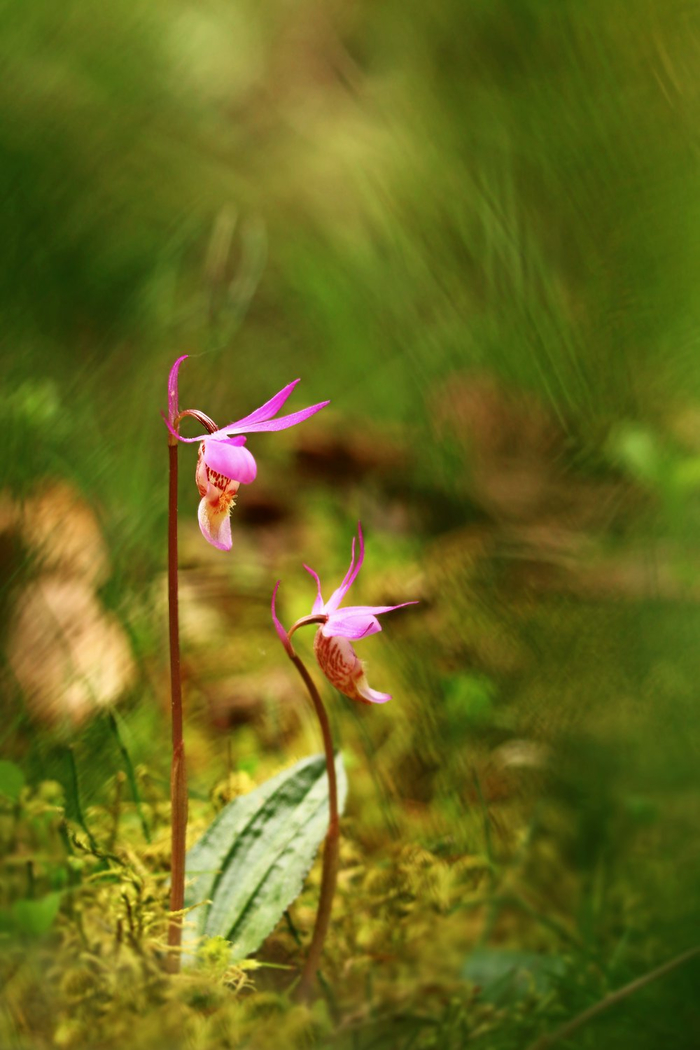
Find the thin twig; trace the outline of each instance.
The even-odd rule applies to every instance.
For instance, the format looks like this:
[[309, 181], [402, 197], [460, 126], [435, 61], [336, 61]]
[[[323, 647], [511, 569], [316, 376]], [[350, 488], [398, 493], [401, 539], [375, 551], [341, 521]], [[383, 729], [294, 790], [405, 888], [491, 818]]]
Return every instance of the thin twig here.
[[689, 961], [700, 954], [700, 945], [685, 952], [610, 994], [581, 1013], [551, 1034], [540, 1036], [527, 1050], [546, 1050], [558, 1041], [567, 1038], [580, 1028], [598, 1016], [644, 987], [657, 980]]
[[149, 844], [151, 840], [150, 831], [144, 815], [134, 767], [129, 753], [123, 740], [115, 714], [112, 710], [108, 710], [108, 719], [124, 762], [125, 771], [127, 775], [139, 818], [144, 837]]
[[72, 799], [75, 809], [75, 814], [77, 822], [85, 833], [93, 850], [97, 850], [97, 843], [85, 820], [80, 800], [78, 776], [73, 745], [69, 745], [66, 749], [72, 790]]

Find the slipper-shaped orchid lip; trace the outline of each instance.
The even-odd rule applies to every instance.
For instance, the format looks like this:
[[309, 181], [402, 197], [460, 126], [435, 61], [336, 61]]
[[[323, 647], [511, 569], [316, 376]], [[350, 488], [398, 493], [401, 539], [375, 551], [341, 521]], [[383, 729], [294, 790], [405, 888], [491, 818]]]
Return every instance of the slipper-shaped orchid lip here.
[[209, 470], [230, 480], [245, 484], [251, 483], [255, 480], [257, 473], [256, 461], [250, 452], [240, 444], [241, 438], [232, 439], [236, 444], [213, 440], [206, 438], [203, 443], [203, 459]]
[[383, 693], [371, 688], [367, 681], [364, 662], [358, 658], [350, 641], [344, 637], [327, 637], [319, 628], [314, 643], [314, 651], [320, 667], [328, 679], [336, 688], [350, 699], [364, 703], [384, 703], [392, 699], [391, 694]]

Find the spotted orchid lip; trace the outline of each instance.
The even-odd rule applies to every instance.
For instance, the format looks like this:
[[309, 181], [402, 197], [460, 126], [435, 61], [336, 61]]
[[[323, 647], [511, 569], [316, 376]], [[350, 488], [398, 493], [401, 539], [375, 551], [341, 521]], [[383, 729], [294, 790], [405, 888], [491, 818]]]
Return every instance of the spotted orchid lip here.
[[371, 688], [367, 681], [364, 663], [358, 658], [350, 641], [345, 638], [324, 636], [322, 629], [318, 629], [314, 643], [314, 651], [319, 665], [328, 679], [336, 688], [350, 699], [363, 703], [384, 703], [392, 699], [391, 694], [380, 692]]
[[240, 482], [215, 471], [210, 468], [207, 464], [200, 447], [195, 479], [200, 496], [205, 497], [210, 490], [214, 489], [218, 495], [227, 493], [234, 497], [240, 486]]

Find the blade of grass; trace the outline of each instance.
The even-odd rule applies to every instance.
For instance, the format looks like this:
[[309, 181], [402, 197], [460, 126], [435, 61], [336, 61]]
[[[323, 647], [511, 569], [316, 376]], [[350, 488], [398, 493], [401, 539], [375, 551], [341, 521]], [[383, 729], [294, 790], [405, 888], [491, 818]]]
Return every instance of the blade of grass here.
[[123, 739], [116, 713], [110, 709], [108, 716], [111, 727], [124, 762], [125, 770], [129, 783], [138, 814], [144, 836], [147, 842], [151, 843], [151, 834], [143, 813], [141, 800], [134, 768], [127, 748]]

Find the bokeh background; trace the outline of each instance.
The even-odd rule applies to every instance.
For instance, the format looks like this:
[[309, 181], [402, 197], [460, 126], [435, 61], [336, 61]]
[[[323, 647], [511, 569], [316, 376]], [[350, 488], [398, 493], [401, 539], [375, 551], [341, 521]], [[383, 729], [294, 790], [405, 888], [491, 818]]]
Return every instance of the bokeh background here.
[[[205, 1050], [235, 1045], [523, 1048], [628, 982], [700, 943], [698, 800], [700, 585], [700, 7], [685, 0], [434, 0], [345, 0], [64, 3], [0, 4], [1, 410], [0, 554], [2, 633], [3, 1048], [184, 1046]], [[358, 518], [368, 540], [356, 601], [421, 603], [386, 618], [384, 633], [360, 644], [372, 685], [395, 695], [385, 708], [361, 709], [325, 688], [350, 779], [340, 886], [320, 1001], [308, 1012], [280, 997], [289, 973], [262, 966], [242, 992], [157, 986], [108, 947], [129, 919], [116, 886], [95, 890], [90, 864], [70, 836], [124, 858], [145, 876], [167, 872], [168, 684], [165, 591], [167, 370], [182, 352], [181, 402], [224, 422], [244, 415], [299, 375], [291, 410], [330, 397], [332, 406], [294, 431], [249, 438], [260, 472], [233, 512], [234, 550], [226, 556], [206, 546], [197, 528], [193, 446], [181, 451], [181, 597], [193, 840], [225, 801], [320, 746], [317, 731], [268, 618], [271, 587], [281, 577], [280, 610], [287, 623], [308, 611], [314, 594], [305, 561], [333, 588], [345, 571]], [[561, 1044], [574, 1047], [696, 1047], [698, 959], [627, 998]], [[297, 967], [313, 920], [319, 872], [258, 960]]]

